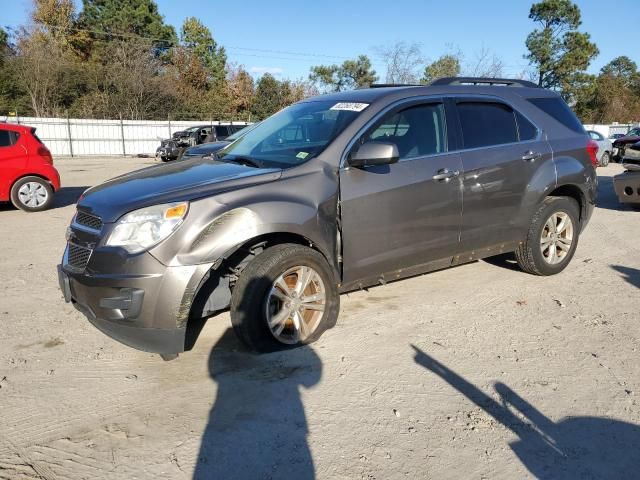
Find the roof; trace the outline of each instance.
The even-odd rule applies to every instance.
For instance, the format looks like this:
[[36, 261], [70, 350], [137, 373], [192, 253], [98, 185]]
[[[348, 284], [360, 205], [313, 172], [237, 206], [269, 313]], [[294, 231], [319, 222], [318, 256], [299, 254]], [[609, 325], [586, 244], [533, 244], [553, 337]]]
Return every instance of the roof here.
[[[317, 101], [321, 100], [341, 102], [358, 102], [370, 104], [383, 99], [394, 100], [414, 96], [461, 94], [472, 94], [498, 96], [505, 96], [516, 95], [529, 98], [558, 96], [556, 92], [538, 87], [529, 82], [503, 79], [491, 79], [498, 83], [508, 82], [517, 82], [521, 84], [516, 86], [481, 84], [460, 84], [460, 81], [472, 81], [481, 79], [465, 78], [456, 79], [440, 79], [430, 85], [406, 85], [384, 86], [346, 91], [321, 95], [307, 99], [302, 101]], [[443, 82], [448, 80], [452, 83]]]
[[20, 132], [29, 132], [33, 130], [33, 127], [25, 125], [11, 123], [5, 122], [0, 122], [0, 129], [4, 130], [8, 130]]

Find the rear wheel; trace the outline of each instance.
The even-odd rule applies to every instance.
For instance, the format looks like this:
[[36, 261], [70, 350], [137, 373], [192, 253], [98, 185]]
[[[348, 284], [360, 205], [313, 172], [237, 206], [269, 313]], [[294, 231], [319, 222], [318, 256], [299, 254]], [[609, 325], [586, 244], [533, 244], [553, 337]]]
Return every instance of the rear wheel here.
[[602, 167], [606, 167], [610, 162], [610, 154], [609, 152], [605, 152], [601, 158], [600, 162], [600, 166]]
[[539, 275], [551, 275], [561, 272], [568, 265], [576, 250], [580, 231], [579, 214], [579, 207], [576, 201], [571, 198], [563, 197], [547, 197], [534, 215], [526, 239], [516, 251], [516, 259], [521, 269], [529, 273]]
[[322, 255], [311, 248], [295, 244], [284, 244], [269, 248], [254, 258], [243, 270], [233, 290], [231, 302], [231, 319], [234, 330], [239, 337], [250, 349], [261, 352], [269, 352], [311, 343], [319, 338], [325, 330], [335, 325], [339, 310], [339, 298], [336, 281], [328, 264]]
[[11, 201], [15, 207], [25, 211], [32, 212], [41, 211], [47, 209], [53, 201], [54, 193], [50, 184], [45, 180], [39, 177], [31, 176], [19, 179], [13, 186], [11, 190]]

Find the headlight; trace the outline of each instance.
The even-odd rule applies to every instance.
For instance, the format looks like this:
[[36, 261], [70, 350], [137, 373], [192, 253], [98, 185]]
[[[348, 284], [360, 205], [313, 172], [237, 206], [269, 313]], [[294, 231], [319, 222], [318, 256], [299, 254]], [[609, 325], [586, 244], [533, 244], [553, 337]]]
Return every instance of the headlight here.
[[188, 202], [181, 202], [151, 206], [128, 213], [120, 219], [106, 241], [105, 246], [121, 246], [131, 253], [137, 253], [150, 248], [164, 240], [179, 227], [188, 212]]

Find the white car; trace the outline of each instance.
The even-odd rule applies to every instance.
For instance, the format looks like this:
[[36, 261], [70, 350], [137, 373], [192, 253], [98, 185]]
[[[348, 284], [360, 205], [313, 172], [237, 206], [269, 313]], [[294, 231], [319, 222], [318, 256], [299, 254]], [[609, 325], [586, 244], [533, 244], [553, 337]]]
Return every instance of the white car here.
[[613, 149], [613, 145], [611, 140], [605, 137], [597, 131], [589, 130], [587, 132], [590, 136], [598, 145], [598, 151], [596, 157], [598, 161], [598, 166], [603, 167], [607, 166], [610, 162], [611, 156]]

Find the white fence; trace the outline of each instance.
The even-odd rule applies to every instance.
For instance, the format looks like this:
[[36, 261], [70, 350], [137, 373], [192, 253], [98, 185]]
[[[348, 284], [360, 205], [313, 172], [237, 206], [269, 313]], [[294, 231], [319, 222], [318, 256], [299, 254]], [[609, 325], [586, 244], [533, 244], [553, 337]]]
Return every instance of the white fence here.
[[22, 117], [0, 117], [0, 121], [22, 124], [36, 128], [36, 134], [50, 150], [53, 155], [62, 156], [97, 155], [154, 155], [161, 139], [170, 138], [175, 131], [183, 130], [191, 126], [204, 125], [230, 125], [247, 125], [247, 122], [191, 121], [140, 121], [54, 118]]
[[608, 125], [598, 124], [585, 124], [584, 127], [588, 130], [592, 130], [596, 131], [604, 136], [608, 139], [611, 135], [618, 134], [625, 134], [632, 128], [639, 125], [635, 124], [612, 124]]

